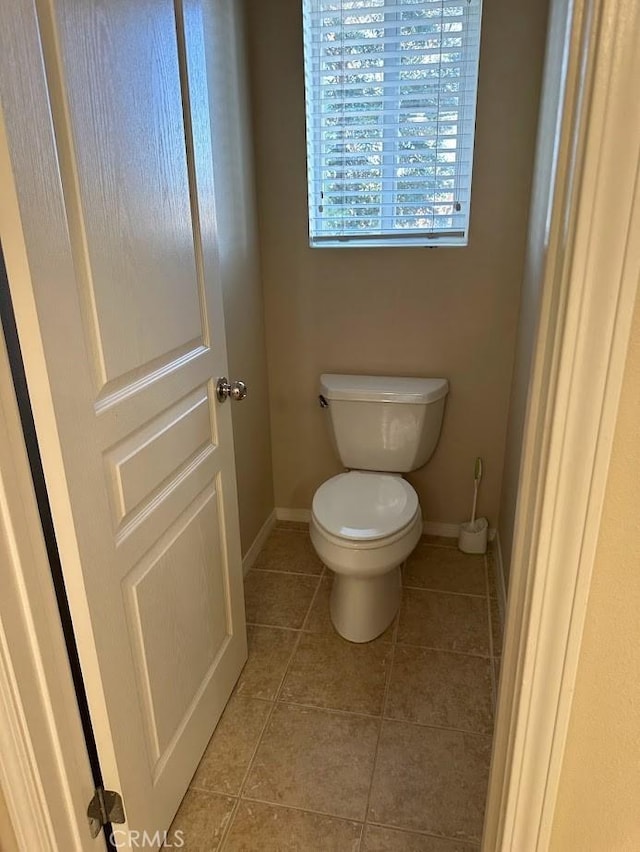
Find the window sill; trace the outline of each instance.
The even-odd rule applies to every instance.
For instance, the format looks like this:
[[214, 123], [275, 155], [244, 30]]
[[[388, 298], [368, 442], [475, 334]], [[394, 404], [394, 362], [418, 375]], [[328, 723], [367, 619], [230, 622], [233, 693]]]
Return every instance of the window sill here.
[[401, 239], [358, 239], [354, 240], [346, 239], [324, 239], [320, 241], [309, 240], [310, 248], [318, 249], [331, 248], [349, 249], [370, 248], [392, 248], [396, 249], [407, 248], [441, 248], [464, 247], [468, 246], [468, 237], [433, 238], [418, 237], [414, 238], [409, 237]]

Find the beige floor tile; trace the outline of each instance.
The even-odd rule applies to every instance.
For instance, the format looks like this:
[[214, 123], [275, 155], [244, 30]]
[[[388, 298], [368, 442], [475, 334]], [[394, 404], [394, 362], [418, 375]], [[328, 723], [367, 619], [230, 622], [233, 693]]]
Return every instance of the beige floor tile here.
[[492, 638], [493, 646], [493, 652], [494, 656], [498, 656], [502, 654], [503, 640], [503, 630], [502, 621], [500, 616], [499, 605], [496, 599], [491, 598], [490, 601]]
[[319, 575], [323, 570], [323, 565], [316, 553], [310, 540], [308, 531], [285, 529], [275, 529], [270, 535], [258, 557], [254, 566], [254, 570], [267, 570]]
[[486, 588], [484, 557], [462, 553], [457, 549], [419, 545], [408, 559], [403, 572], [404, 586], [486, 596]]
[[385, 712], [386, 717], [424, 724], [488, 734], [493, 730], [491, 659], [399, 645], [395, 652], [392, 672]]
[[274, 701], [294, 648], [298, 634], [294, 631], [286, 629], [256, 626], [249, 626], [247, 630], [248, 648], [248, 659], [243, 669], [235, 690], [237, 694]]
[[378, 732], [378, 720], [364, 717], [281, 704], [277, 706], [264, 733], [243, 792], [244, 797], [279, 804], [292, 806], [355, 820], [363, 820], [372, 772]]
[[[332, 577], [330, 575], [322, 578], [320, 587], [303, 627], [303, 630], [315, 633], [324, 633], [335, 634], [336, 631], [331, 621], [329, 607], [332, 582]], [[374, 641], [378, 642], [380, 641], [390, 643], [393, 639], [393, 635], [397, 618], [396, 618], [383, 634]]]
[[411, 589], [404, 589], [398, 632], [398, 642], [474, 654], [489, 655], [489, 628], [486, 598]]
[[227, 705], [191, 783], [192, 786], [230, 795], [238, 795], [243, 780], [272, 706], [270, 702], [249, 698], [235, 693]]
[[395, 827], [426, 832], [441, 836], [479, 843], [481, 836], [490, 757], [491, 737], [416, 726], [408, 723], [385, 721], [382, 730], [369, 810], [369, 820]]
[[242, 801], [237, 811], [225, 845], [226, 852], [358, 852], [362, 828], [361, 824], [326, 816], [261, 803]]
[[303, 633], [286, 676], [281, 695], [282, 700], [340, 710], [378, 715], [382, 712], [386, 677], [390, 661], [391, 645], [379, 641], [363, 644], [349, 643], [336, 634], [319, 634]]
[[246, 618], [249, 624], [269, 625], [299, 629], [303, 623], [318, 584], [319, 578], [251, 570], [245, 580], [245, 596]]
[[182, 801], [168, 835], [167, 847], [170, 843], [176, 848], [180, 847], [185, 852], [212, 852], [219, 849], [222, 837], [231, 815], [235, 802], [232, 798], [204, 791], [189, 790]]
[[480, 848], [475, 845], [466, 844], [453, 840], [447, 840], [427, 835], [419, 834], [375, 826], [367, 826], [360, 852], [471, 852]]

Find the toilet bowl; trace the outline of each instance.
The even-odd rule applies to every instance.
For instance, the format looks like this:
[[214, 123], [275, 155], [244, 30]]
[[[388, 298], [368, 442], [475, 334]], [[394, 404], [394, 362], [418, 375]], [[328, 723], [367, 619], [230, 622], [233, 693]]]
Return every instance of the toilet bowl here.
[[348, 471], [330, 478], [317, 489], [313, 499], [310, 527], [311, 541], [322, 562], [334, 572], [330, 603], [330, 615], [337, 632], [349, 641], [360, 643], [373, 640], [387, 629], [398, 611], [402, 591], [400, 567], [416, 546], [422, 533], [422, 517], [417, 493], [401, 474], [422, 467], [433, 453], [439, 436], [448, 384], [447, 379], [429, 379], [323, 374], [321, 378], [321, 406], [329, 411], [331, 431], [337, 453]]
[[384, 632], [391, 623], [399, 607], [401, 592], [400, 567], [415, 547], [422, 533], [422, 519], [416, 492], [410, 484], [395, 474], [355, 471], [335, 476], [323, 484], [314, 496], [310, 526], [311, 541], [320, 558], [334, 573], [330, 604], [331, 618], [337, 632], [349, 641], [360, 643], [370, 641]]

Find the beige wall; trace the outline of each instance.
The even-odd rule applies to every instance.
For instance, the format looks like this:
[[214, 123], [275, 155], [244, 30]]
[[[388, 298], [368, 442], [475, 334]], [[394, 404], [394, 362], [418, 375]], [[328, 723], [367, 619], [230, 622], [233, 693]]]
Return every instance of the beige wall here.
[[264, 320], [255, 206], [248, 90], [246, 75], [245, 39], [242, 6], [232, 0], [214, 0], [207, 6], [208, 58], [217, 214], [230, 378], [245, 380], [249, 388], [248, 398], [232, 408], [242, 546], [243, 554], [249, 548], [274, 506], [268, 392], [264, 330]]
[[552, 188], [558, 154], [556, 144], [561, 103], [565, 38], [569, 24], [570, 0], [550, 0], [549, 32], [541, 101], [527, 248], [522, 288], [515, 363], [513, 372], [498, 526], [506, 585], [508, 582], [511, 557], [522, 442], [530, 373], [537, 331], [542, 283], [547, 252], [548, 224], [552, 198]]
[[507, 414], [526, 233], [539, 86], [545, 37], [546, 2], [498, 0], [485, 4], [483, 30], [470, 245], [465, 248], [309, 249], [307, 237], [304, 116], [300, 0], [247, 0], [262, 268], [265, 293], [276, 506], [308, 508], [315, 488], [338, 469], [317, 401], [318, 377], [322, 370], [449, 377], [451, 387], [440, 444], [428, 466], [411, 477], [420, 494], [424, 517], [432, 521], [462, 521], [470, 510], [473, 463], [477, 454], [486, 461], [479, 508], [494, 524], [497, 520]]
[[640, 421], [640, 300], [636, 305], [630, 350], [628, 356], [591, 589], [552, 835], [551, 852], [565, 852], [576, 849], [585, 852], [636, 852], [640, 847], [640, 444], [638, 425]]

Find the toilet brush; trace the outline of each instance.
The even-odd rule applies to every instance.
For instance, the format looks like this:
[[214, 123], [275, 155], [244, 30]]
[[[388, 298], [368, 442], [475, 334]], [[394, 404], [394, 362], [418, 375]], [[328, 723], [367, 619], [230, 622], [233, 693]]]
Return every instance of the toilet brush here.
[[479, 457], [476, 458], [474, 473], [474, 493], [470, 525], [473, 526], [475, 521], [475, 516], [477, 504], [477, 500], [480, 481], [482, 477], [482, 459]]
[[488, 525], [487, 518], [476, 518], [477, 501], [480, 482], [482, 478], [483, 468], [482, 458], [477, 457], [475, 462], [474, 471], [474, 491], [472, 507], [471, 520], [460, 525], [458, 541], [458, 546], [461, 551], [468, 553], [486, 553]]

